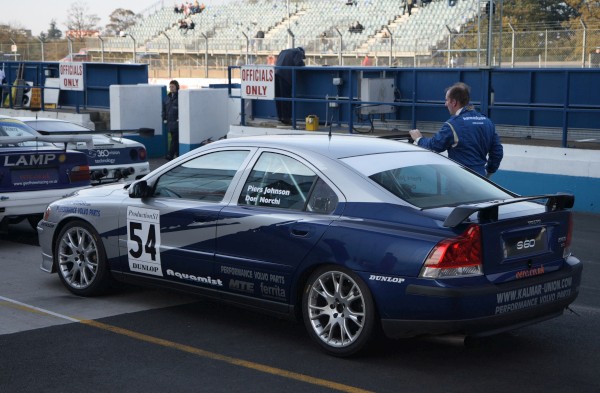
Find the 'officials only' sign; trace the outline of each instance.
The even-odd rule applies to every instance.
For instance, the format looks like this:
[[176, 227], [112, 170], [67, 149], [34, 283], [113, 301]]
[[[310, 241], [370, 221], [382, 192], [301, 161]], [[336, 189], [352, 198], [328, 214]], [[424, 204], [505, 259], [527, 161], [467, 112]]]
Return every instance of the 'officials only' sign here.
[[83, 72], [84, 68], [83, 63], [71, 62], [59, 62], [59, 68], [60, 90], [69, 90], [84, 91], [84, 83]]
[[243, 66], [241, 69], [241, 97], [245, 99], [254, 99], [273, 100], [275, 96], [275, 84], [274, 67], [270, 66]]

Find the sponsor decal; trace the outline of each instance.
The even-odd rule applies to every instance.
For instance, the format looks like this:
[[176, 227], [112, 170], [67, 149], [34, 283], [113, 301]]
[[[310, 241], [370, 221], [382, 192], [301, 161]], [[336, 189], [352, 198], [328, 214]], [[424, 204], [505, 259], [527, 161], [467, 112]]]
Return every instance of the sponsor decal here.
[[60, 183], [57, 170], [39, 169], [26, 169], [24, 170], [12, 171], [11, 176], [12, 185], [16, 188], [18, 187], [47, 186]]
[[160, 250], [160, 215], [158, 210], [128, 206], [127, 211], [127, 242], [129, 267], [131, 271], [159, 276], [163, 276], [159, 248]]
[[400, 277], [384, 276], [380, 275], [370, 275], [369, 280], [374, 281], [379, 281], [393, 283], [402, 283], [406, 280], [405, 279]]
[[100, 217], [100, 210], [98, 209], [93, 209], [85, 207], [69, 206], [57, 206], [56, 210], [61, 213], [68, 214], [76, 214], [92, 216], [96, 217]]
[[254, 293], [254, 283], [250, 282], [243, 281], [235, 279], [231, 279], [230, 281], [229, 279], [229, 289], [242, 292], [249, 293]]
[[166, 274], [170, 276], [176, 277], [180, 279], [186, 280], [209, 285], [221, 287], [223, 286], [223, 282], [219, 279], [214, 279], [209, 276], [203, 277], [185, 273], [176, 272], [170, 269], [167, 269]]
[[[10, 155], [4, 156], [4, 167], [26, 166], [30, 166], [47, 165], [57, 159], [57, 154], [39, 154], [37, 155]], [[60, 162], [64, 162], [66, 158], [63, 153], [58, 157]]]
[[266, 297], [279, 298], [284, 298], [286, 297], [286, 293], [284, 288], [282, 288], [278, 285], [269, 285], [262, 283], [260, 283], [260, 291], [262, 295]]
[[254, 272], [254, 278], [258, 280], [269, 282], [277, 283], [281, 284], [285, 284], [285, 280], [284, 276], [280, 275], [272, 274], [261, 272]]
[[122, 152], [116, 149], [111, 150], [105, 149], [98, 149], [94, 150], [88, 150], [88, 157], [93, 159], [94, 164], [98, 165], [101, 164], [107, 164], [114, 165], [120, 157], [121, 153]]
[[519, 289], [503, 292], [497, 294], [497, 304], [495, 310], [495, 314], [501, 314], [532, 307], [559, 300], [571, 295], [572, 277], [547, 282]]
[[541, 266], [536, 268], [520, 271], [515, 274], [515, 278], [518, 279], [530, 277], [538, 275], [544, 274], [544, 270], [545, 271], [543, 266]]
[[252, 279], [253, 277], [253, 271], [251, 270], [226, 266], [222, 265], [224, 266], [221, 266], [221, 273], [228, 275], [239, 277], [249, 278]]

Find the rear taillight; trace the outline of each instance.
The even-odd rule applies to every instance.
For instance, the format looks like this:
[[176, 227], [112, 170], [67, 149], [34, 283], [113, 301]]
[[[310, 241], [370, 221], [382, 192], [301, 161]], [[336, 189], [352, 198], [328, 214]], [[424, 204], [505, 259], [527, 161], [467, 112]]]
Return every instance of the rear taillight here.
[[565, 258], [571, 255], [570, 246], [571, 246], [573, 227], [573, 218], [572, 214], [569, 214], [568, 225], [568, 229], [565, 244], [565, 246], [563, 250], [563, 258]]
[[147, 153], [146, 149], [142, 148], [141, 147], [138, 151], [139, 155], [139, 159], [142, 161], [145, 161], [147, 157]]
[[483, 275], [482, 265], [480, 228], [476, 225], [470, 225], [465, 232], [458, 236], [440, 241], [432, 250], [429, 254], [421, 271], [420, 277], [429, 278], [446, 278], [479, 275]]
[[87, 181], [88, 183], [90, 180], [90, 170], [89, 166], [85, 165], [79, 165], [81, 166], [76, 166], [72, 168], [69, 174], [69, 179], [71, 183], [83, 182]]

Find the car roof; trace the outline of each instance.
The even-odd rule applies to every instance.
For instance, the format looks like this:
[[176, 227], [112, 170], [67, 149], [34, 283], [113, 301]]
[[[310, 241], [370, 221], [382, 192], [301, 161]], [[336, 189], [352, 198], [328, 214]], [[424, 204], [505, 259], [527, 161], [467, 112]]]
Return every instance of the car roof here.
[[289, 150], [296, 153], [313, 152], [335, 159], [357, 156], [393, 152], [423, 151], [423, 149], [408, 143], [376, 137], [342, 134], [320, 134], [294, 134], [254, 136], [247, 136], [222, 140], [206, 145], [211, 147], [236, 146], [249, 146]]
[[61, 122], [72, 123], [72, 122], [68, 120], [52, 118], [40, 117], [35, 117], [31, 116], [25, 117], [20, 116], [18, 117], [14, 117], [14, 118], [24, 122], [37, 121], [42, 121]]

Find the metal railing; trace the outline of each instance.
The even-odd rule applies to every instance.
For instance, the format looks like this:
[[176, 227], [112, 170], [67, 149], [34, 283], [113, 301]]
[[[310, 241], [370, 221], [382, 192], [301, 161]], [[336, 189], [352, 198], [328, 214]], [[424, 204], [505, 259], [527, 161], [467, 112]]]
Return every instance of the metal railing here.
[[[172, 69], [176, 72], [179, 67], [190, 67], [195, 62], [209, 68], [222, 69], [234, 64], [241, 55], [246, 63], [266, 63], [269, 56], [275, 56], [290, 45], [289, 39], [256, 39], [240, 33], [237, 38], [226, 38], [210, 37], [200, 32], [192, 32], [188, 34], [162, 34], [150, 41], [144, 42], [128, 37], [100, 37], [88, 38], [84, 41], [57, 41], [45, 42], [35, 39], [24, 42], [0, 42], [0, 51], [4, 60], [23, 61], [57, 61], [84, 48], [89, 53], [91, 62], [131, 62], [135, 61], [149, 63], [151, 72], [168, 68], [167, 57], [172, 57]], [[359, 65], [362, 58], [366, 55], [372, 58], [374, 66], [437, 67], [480, 67], [486, 64], [488, 35], [486, 31], [464, 32], [448, 31], [445, 38], [434, 44], [427, 38], [404, 39], [391, 35], [366, 37], [361, 41], [350, 41], [342, 33], [331, 37], [310, 37], [297, 35], [290, 31], [293, 36], [294, 46], [303, 46], [307, 54], [307, 62], [312, 65]], [[600, 46], [600, 28], [590, 29], [583, 22], [578, 29], [537, 29], [524, 31], [509, 25], [492, 34], [491, 66], [502, 67], [534, 67], [543, 68], [566, 67], [593, 67], [600, 59], [596, 58], [595, 48]], [[143, 58], [149, 53], [159, 58]], [[188, 66], [185, 62], [196, 57]]]

